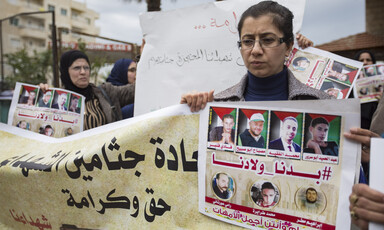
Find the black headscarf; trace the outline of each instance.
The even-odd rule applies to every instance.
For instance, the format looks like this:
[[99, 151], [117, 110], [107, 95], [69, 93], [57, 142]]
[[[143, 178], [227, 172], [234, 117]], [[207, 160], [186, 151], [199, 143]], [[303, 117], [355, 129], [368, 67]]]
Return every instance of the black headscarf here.
[[91, 86], [89, 85], [85, 88], [80, 88], [74, 85], [70, 78], [69, 73], [69, 68], [72, 64], [72, 63], [78, 59], [85, 59], [88, 63], [90, 66], [90, 63], [87, 55], [82, 52], [78, 50], [71, 50], [62, 54], [60, 61], [60, 66], [61, 80], [65, 88], [65, 89], [73, 91], [82, 95], [86, 97], [86, 101], [92, 99], [93, 95], [93, 91]]

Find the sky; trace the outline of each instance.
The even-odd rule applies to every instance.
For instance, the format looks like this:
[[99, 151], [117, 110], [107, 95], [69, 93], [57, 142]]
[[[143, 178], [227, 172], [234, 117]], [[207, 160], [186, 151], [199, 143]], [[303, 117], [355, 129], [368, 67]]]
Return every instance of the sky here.
[[[324, 44], [337, 39], [360, 33], [365, 31], [365, 0], [307, 0], [301, 32], [307, 37], [311, 39], [316, 45]], [[100, 29], [100, 36], [107, 37], [132, 43], [141, 44], [142, 34], [139, 19], [139, 14], [146, 11], [147, 8], [145, 0], [138, 4], [135, 0], [129, 1], [125, 0], [77, 0], [86, 3], [87, 7], [99, 13], [99, 19], [95, 22]], [[161, 10], [164, 11], [187, 7], [210, 2], [214, 0], [162, 0]], [[97, 42], [110, 43], [109, 41], [101, 40]]]

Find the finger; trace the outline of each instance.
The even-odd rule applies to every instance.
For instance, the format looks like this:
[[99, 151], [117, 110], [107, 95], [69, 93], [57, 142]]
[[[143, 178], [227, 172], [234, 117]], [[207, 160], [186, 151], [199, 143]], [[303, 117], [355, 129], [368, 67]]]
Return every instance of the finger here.
[[370, 136], [367, 136], [356, 134], [346, 132], [345, 134], [344, 132], [344, 136], [349, 139], [356, 142], [364, 144], [368, 146], [369, 146], [370, 142]]
[[357, 128], [352, 128], [351, 127], [350, 132], [353, 134], [366, 136], [373, 137], [379, 137], [379, 135], [367, 129]]
[[360, 219], [354, 220], [356, 219], [352, 219], [352, 223], [357, 226], [358, 226], [360, 230], [368, 230], [368, 222], [366, 220]]
[[191, 95], [190, 101], [191, 105], [190, 104], [191, 110], [192, 112], [196, 112], [197, 110], [196, 106], [198, 99], [198, 95], [194, 94], [195, 95]]
[[355, 210], [354, 211], [358, 217], [358, 219], [364, 220], [370, 222], [384, 223], [384, 213], [382, 212], [378, 212], [369, 210], [355, 206], [353, 210]]
[[384, 193], [382, 193], [376, 190], [371, 188], [367, 185], [365, 184], [355, 184], [352, 188], [352, 193], [357, 195], [359, 197], [364, 197], [372, 201], [384, 204]]
[[368, 212], [376, 213], [376, 215], [379, 215], [383, 220], [384, 223], [384, 204], [381, 200], [381, 202], [376, 202], [367, 198], [362, 196], [363, 197], [359, 197], [358, 201], [355, 204], [353, 208], [355, 209], [356, 208], [363, 209], [364, 212], [368, 214], [366, 215], [370, 215]]
[[206, 101], [211, 102], [214, 100], [214, 90], [211, 90], [208, 94], [208, 100]]
[[208, 93], [204, 93], [203, 96], [203, 97], [201, 105], [201, 109], [202, 111], [205, 107], [207, 103], [209, 95], [208, 97]]

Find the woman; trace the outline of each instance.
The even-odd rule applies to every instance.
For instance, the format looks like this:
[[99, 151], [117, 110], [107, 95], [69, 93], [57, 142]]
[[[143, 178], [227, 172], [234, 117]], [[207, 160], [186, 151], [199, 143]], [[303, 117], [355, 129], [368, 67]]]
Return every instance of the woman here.
[[[217, 94], [213, 98], [213, 91], [201, 93], [194, 92], [182, 95], [181, 102], [189, 105], [192, 112], [194, 112], [204, 108], [207, 102], [214, 100], [217, 101], [259, 101], [282, 100], [323, 99], [333, 98], [325, 93], [307, 86], [296, 79], [290, 70], [284, 65], [285, 59], [289, 56], [293, 43], [293, 24], [292, 26], [293, 14], [287, 8], [272, 1], [263, 1], [247, 9], [242, 15], [238, 25], [240, 40], [238, 43], [244, 63], [247, 68], [247, 74], [243, 77], [239, 83]], [[303, 36], [299, 35], [298, 38], [303, 41]]]
[[[107, 82], [109, 82], [114, 85], [118, 86], [122, 86], [127, 84], [131, 84], [135, 83], [136, 77], [136, 69], [137, 65], [136, 62], [135, 62], [130, 59], [123, 58], [116, 61], [112, 69], [110, 74], [107, 79]], [[122, 113], [123, 119], [129, 118], [133, 117], [134, 107], [134, 103], [127, 105], [122, 108]]]
[[[76, 50], [70, 50], [62, 55], [60, 61], [60, 66], [61, 80], [65, 89], [78, 93], [85, 96], [84, 130], [90, 129], [122, 119], [121, 107], [134, 102], [135, 84], [130, 84], [120, 87], [114, 86], [110, 83], [104, 83], [98, 87], [91, 83], [89, 83], [90, 79], [90, 63], [87, 55], [80, 51]], [[40, 84], [41, 89], [45, 92], [48, 88], [48, 84]]]

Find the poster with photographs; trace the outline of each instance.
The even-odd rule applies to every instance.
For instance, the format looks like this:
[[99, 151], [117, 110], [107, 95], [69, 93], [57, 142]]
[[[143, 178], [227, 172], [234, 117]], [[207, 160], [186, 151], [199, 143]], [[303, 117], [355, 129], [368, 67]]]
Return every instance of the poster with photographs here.
[[14, 94], [8, 116], [8, 124], [17, 127], [53, 137], [62, 137], [81, 132], [83, 130], [84, 96], [67, 90], [55, 88], [51, 88], [44, 93], [38, 86], [21, 83], [17, 82], [15, 87]]
[[329, 52], [310, 47], [304, 50], [297, 47], [295, 47], [292, 51], [286, 65], [301, 82], [307, 85], [325, 92], [333, 96], [338, 99], [344, 99], [348, 97], [353, 87], [354, 82], [359, 75], [360, 70], [362, 66], [362, 63], [351, 59], [345, 58]]
[[383, 92], [384, 82], [384, 64], [383, 63], [379, 64], [369, 65], [363, 67], [357, 80], [354, 87], [354, 95], [356, 98], [360, 98], [361, 102], [364, 103], [368, 102], [377, 101], [381, 98]]
[[[337, 229], [336, 225], [340, 220], [346, 226], [349, 217], [347, 212], [339, 211], [348, 208], [348, 198], [344, 194], [351, 190], [354, 178], [358, 170], [358, 145], [344, 139], [343, 133], [359, 121], [359, 99], [353, 99], [353, 106], [348, 104], [351, 100], [336, 100], [293, 102], [268, 102], [268, 108], [265, 103], [257, 102], [236, 104], [232, 103], [210, 103], [200, 116], [199, 179], [199, 208], [200, 212], [213, 218], [247, 228], [268, 229]], [[345, 110], [339, 111], [341, 104]], [[215, 129], [215, 135], [211, 134]]]

